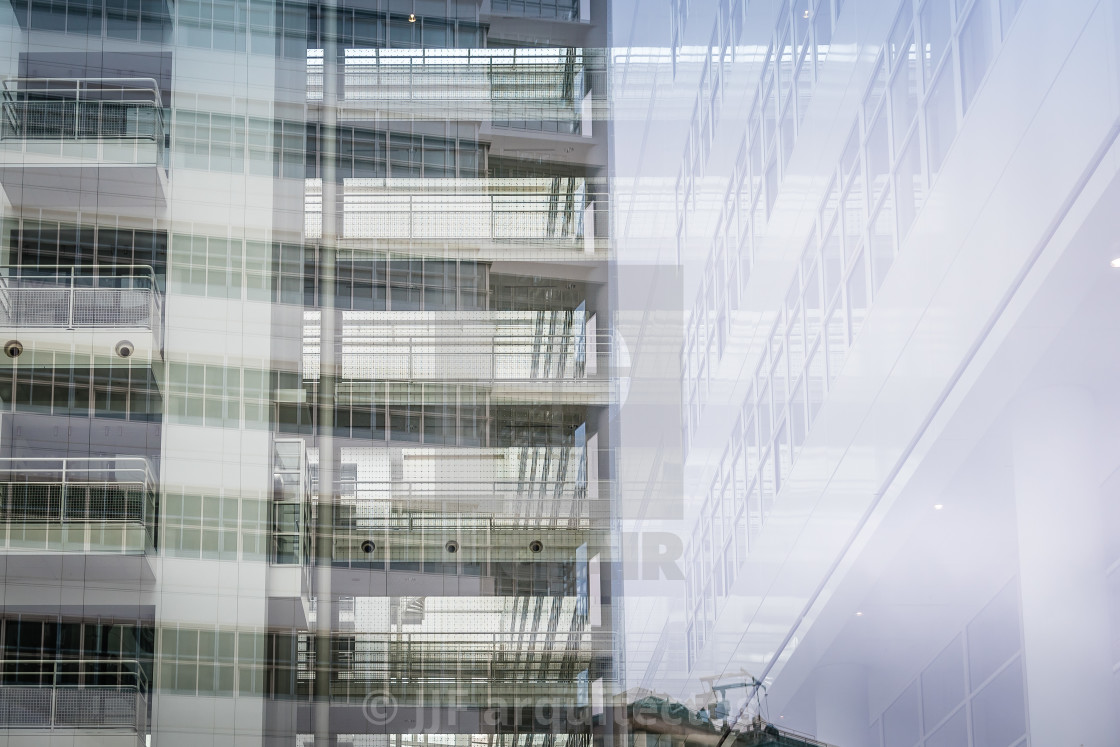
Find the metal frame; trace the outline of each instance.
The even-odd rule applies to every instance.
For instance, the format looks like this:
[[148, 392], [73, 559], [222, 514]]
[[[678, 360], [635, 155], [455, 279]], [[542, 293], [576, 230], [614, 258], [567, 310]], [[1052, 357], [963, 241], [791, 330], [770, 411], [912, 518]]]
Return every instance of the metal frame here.
[[149, 684], [139, 661], [127, 659], [2, 659], [0, 663], [0, 726], [7, 728], [28, 728], [45, 729], [120, 728], [135, 732], [142, 740], [147, 732]]
[[[163, 163], [165, 125], [162, 98], [157, 82], [151, 78], [6, 78], [0, 83], [3, 115], [0, 119], [0, 140], [134, 140], [152, 141], [156, 147], [157, 163]], [[107, 99], [106, 94], [117, 97]]]
[[[156, 282], [155, 269], [149, 266], [123, 265], [100, 265], [88, 268], [69, 266], [12, 267], [0, 269], [0, 327], [43, 329], [89, 329], [140, 328], [150, 330], [153, 336], [153, 350], [161, 348], [163, 299]], [[58, 270], [53, 274], [36, 274], [41, 270]]]

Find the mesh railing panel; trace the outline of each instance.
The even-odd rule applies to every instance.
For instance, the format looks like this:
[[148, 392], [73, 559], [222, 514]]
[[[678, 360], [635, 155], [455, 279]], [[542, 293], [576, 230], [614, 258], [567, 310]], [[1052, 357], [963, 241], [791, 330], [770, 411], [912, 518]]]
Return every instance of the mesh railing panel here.
[[149, 493], [140, 486], [95, 484], [1, 483], [0, 488], [0, 517], [10, 522], [59, 521], [77, 522], [86, 521], [140, 522], [145, 520], [145, 504], [150, 502]]
[[146, 289], [74, 289], [74, 326], [135, 326], [152, 327], [152, 313], [151, 292]]
[[152, 290], [142, 288], [123, 289], [113, 288], [75, 288], [23, 287], [2, 291], [8, 301], [2, 322], [16, 326], [56, 328], [79, 327], [142, 327], [151, 329], [154, 323]]
[[162, 145], [163, 134], [162, 113], [150, 102], [85, 101], [71, 100], [24, 100], [5, 102], [0, 135], [4, 138], [43, 139], [120, 138], [153, 140]]
[[52, 687], [1, 686], [0, 691], [0, 725], [6, 726], [39, 727], [49, 727], [51, 723], [51, 715]]
[[138, 697], [135, 691], [104, 688], [67, 688], [61, 687], [56, 689], [55, 725], [75, 727], [79, 726], [118, 727], [136, 728], [138, 721], [137, 711]]
[[0, 513], [5, 519], [15, 521], [58, 521], [62, 513], [63, 485], [25, 483], [27, 484], [7, 483], [0, 485]]
[[66, 486], [65, 521], [88, 521], [95, 520], [118, 521], [143, 521], [144, 513], [145, 491], [139, 488], [117, 485], [84, 485], [70, 484]]
[[4, 138], [41, 138], [45, 137], [60, 138], [76, 138], [78, 125], [76, 102], [62, 101], [38, 101], [36, 102], [5, 102], [4, 107], [3, 127], [0, 134]]
[[27, 288], [8, 290], [11, 301], [11, 311], [12, 323], [22, 326], [67, 327], [69, 322], [69, 304], [70, 290], [63, 288], [56, 289], [40, 288]]

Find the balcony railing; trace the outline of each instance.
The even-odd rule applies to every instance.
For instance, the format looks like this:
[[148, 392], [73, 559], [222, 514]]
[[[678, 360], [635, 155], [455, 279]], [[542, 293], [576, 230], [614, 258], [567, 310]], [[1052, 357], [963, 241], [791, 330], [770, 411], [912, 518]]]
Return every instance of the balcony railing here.
[[72, 660], [58, 659], [48, 660], [0, 659], [0, 727], [55, 730], [118, 729], [136, 734], [141, 744], [147, 732], [149, 685], [139, 661], [133, 660], [85, 659]]
[[[588, 200], [587, 181], [581, 177], [560, 176], [528, 178], [355, 178], [345, 180], [342, 191], [342, 238], [347, 239], [391, 239], [395, 240], [487, 242], [529, 244], [560, 244], [583, 248], [585, 234], [594, 234], [593, 206]], [[307, 179], [305, 190], [305, 234], [310, 239], [321, 237], [322, 197], [321, 179]]]
[[[148, 460], [140, 457], [116, 458], [0, 458], [0, 518], [7, 526], [10, 544], [19, 544], [18, 529], [30, 525], [40, 527], [96, 524], [107, 537], [87, 537], [87, 531], [79, 530], [80, 537], [69, 538], [93, 549], [140, 552], [155, 547], [158, 514], [157, 483]], [[112, 526], [131, 527], [142, 534], [143, 546], [104, 529]]]
[[[410, 313], [343, 311], [341, 374], [345, 380], [461, 380], [499, 382], [554, 382], [593, 379], [607, 374], [612, 339], [605, 333], [590, 334], [579, 315], [565, 319], [563, 312], [545, 313], [538, 319], [530, 312], [461, 312], [450, 318], [422, 312]], [[306, 312], [304, 331], [304, 371], [309, 380], [319, 377], [319, 312]]]
[[[372, 336], [368, 341], [371, 351], [358, 353], [343, 350], [343, 372], [353, 370], [355, 374], [373, 364], [385, 378], [409, 380], [432, 379], [458, 379], [504, 381], [558, 381], [589, 378], [586, 363], [589, 341], [576, 334], [549, 334], [517, 336], [499, 334], [491, 336], [477, 335], [468, 331], [461, 335], [436, 333], [404, 339], [390, 334], [383, 338]], [[374, 364], [368, 359], [381, 356], [380, 363]], [[604, 352], [600, 347], [595, 354]]]
[[48, 270], [37, 268], [30, 273], [14, 268], [0, 269], [0, 328], [59, 330], [133, 328], [147, 329], [154, 335], [152, 350], [159, 350], [162, 327], [162, 297], [156, 285], [154, 271], [148, 267], [109, 266], [96, 268], [96, 274], [87, 274], [83, 268], [52, 268]]
[[157, 164], [163, 164], [164, 132], [163, 104], [156, 80], [143, 78], [11, 78], [3, 81], [0, 140], [49, 141], [142, 141], [154, 144]]
[[[375, 111], [441, 119], [446, 117], [505, 122], [549, 120], [566, 123], [565, 132], [579, 135], [584, 122], [583, 99], [589, 89], [584, 50], [577, 48], [549, 48], [401, 49], [360, 48], [346, 50], [337, 86], [346, 111], [353, 113]], [[323, 93], [324, 58], [322, 50], [309, 50], [307, 61], [307, 99], [321, 100]]]
[[580, 20], [580, 14], [581, 4], [579, 0], [492, 0], [491, 9], [493, 13], [497, 13], [523, 17], [572, 21]]
[[363, 491], [378, 498], [370, 500], [342, 494], [340, 505], [347, 508], [338, 523], [338, 528], [355, 531], [394, 529], [418, 531], [451, 527], [483, 531], [542, 527], [580, 529], [591, 529], [592, 514], [586, 482], [496, 480], [468, 482], [455, 480], [442, 483], [375, 483], [363, 485]]

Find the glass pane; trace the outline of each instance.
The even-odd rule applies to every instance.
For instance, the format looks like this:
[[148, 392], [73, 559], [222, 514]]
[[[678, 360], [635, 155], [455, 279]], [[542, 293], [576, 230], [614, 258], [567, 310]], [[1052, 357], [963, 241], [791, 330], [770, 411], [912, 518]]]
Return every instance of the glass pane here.
[[992, 59], [993, 45], [989, 0], [976, 0], [961, 29], [959, 42], [961, 67], [963, 109], [967, 112], [979, 86], [987, 71]]

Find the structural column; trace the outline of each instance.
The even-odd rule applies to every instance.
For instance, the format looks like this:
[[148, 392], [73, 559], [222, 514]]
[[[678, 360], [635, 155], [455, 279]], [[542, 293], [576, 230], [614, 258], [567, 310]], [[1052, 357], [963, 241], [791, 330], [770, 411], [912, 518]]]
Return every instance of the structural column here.
[[1030, 742], [1035, 745], [1093, 745], [1120, 744], [1112, 687], [1104, 543], [1104, 526], [1100, 490], [1099, 431], [1093, 399], [1087, 391], [1078, 388], [1050, 387], [1031, 392], [1015, 401], [1011, 435], [1018, 537], [1024, 661]]
[[827, 743], [852, 747], [872, 747], [868, 741], [869, 729], [867, 675], [866, 668], [859, 663], [825, 665], [814, 669], [816, 736]]

